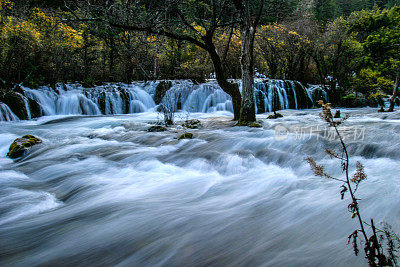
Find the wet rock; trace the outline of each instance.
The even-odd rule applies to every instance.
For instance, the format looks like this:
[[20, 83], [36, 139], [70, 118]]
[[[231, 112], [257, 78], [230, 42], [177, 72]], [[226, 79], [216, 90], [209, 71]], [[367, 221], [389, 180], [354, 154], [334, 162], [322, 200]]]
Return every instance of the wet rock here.
[[196, 129], [200, 127], [201, 126], [201, 122], [200, 121], [196, 119], [191, 119], [193, 120], [186, 120], [183, 125], [185, 127], [191, 129]]
[[172, 87], [172, 82], [170, 81], [161, 81], [157, 86], [155, 90], [154, 101], [157, 105], [161, 103], [163, 98], [168, 90]]
[[21, 138], [18, 138], [14, 140], [14, 141], [11, 145], [7, 154], [7, 157], [14, 159], [21, 157], [27, 154], [31, 147], [37, 144], [43, 143], [42, 142], [42, 140], [32, 135], [25, 135]]
[[120, 93], [122, 99], [123, 107], [123, 113], [125, 114], [129, 114], [130, 104], [130, 97], [129, 93], [126, 89], [119, 86], [118, 89], [118, 90]]
[[262, 125], [259, 123], [254, 122], [250, 124], [249, 127], [254, 128], [262, 128]]
[[270, 115], [266, 118], [269, 119], [275, 119], [283, 117], [283, 115], [274, 111], [274, 114], [272, 115]]
[[382, 105], [381, 108], [377, 111], [380, 112], [385, 112], [384, 108], [383, 107]]
[[9, 91], [0, 97], [0, 101], [6, 104], [19, 119], [24, 120], [29, 119], [28, 116], [28, 112], [27, 112], [23, 96], [20, 93], [12, 91]]
[[43, 114], [42, 109], [40, 105], [36, 100], [29, 98], [28, 97], [28, 102], [31, 114], [31, 118], [37, 118], [42, 116]]
[[297, 108], [300, 109], [310, 108], [314, 105], [313, 104], [308, 95], [307, 90], [304, 85], [297, 81], [294, 81], [294, 87], [296, 91], [297, 103]]
[[16, 85], [14, 89], [13, 90], [14, 92], [24, 95], [24, 91], [20, 85]]
[[181, 135], [178, 139], [178, 140], [187, 139], [193, 139], [193, 134], [191, 133], [185, 133]]
[[334, 118], [341, 118], [341, 114], [340, 110], [337, 110], [335, 113]]
[[163, 126], [157, 125], [153, 126], [152, 126], [146, 131], [151, 132], [162, 132], [167, 131], [167, 128]]
[[260, 128], [263, 126], [259, 123], [255, 122], [242, 121], [240, 120], [233, 126], [245, 126], [255, 128]]
[[98, 100], [98, 106], [102, 114], [105, 115], [106, 98], [106, 94], [104, 91], [100, 93]]
[[265, 108], [265, 96], [263, 92], [259, 90], [256, 92], [257, 112], [259, 114], [264, 113], [266, 109]]
[[242, 121], [240, 120], [233, 126], [239, 126], [237, 127], [244, 126], [249, 126], [250, 123], [246, 121]]

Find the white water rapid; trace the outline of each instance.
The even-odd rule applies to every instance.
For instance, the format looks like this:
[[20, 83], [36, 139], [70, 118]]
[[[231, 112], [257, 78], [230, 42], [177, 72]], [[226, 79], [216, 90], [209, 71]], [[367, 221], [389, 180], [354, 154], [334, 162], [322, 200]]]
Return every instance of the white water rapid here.
[[[203, 128], [191, 130], [195, 139], [178, 141], [177, 137], [184, 132], [181, 126], [175, 126], [167, 132], [151, 133], [146, 131], [157, 119], [157, 114], [153, 112], [125, 115], [103, 116], [49, 116], [30, 121], [1, 122], [0, 130], [0, 266], [367, 266], [361, 250], [359, 257], [354, 256], [351, 245], [347, 245], [347, 236], [357, 228], [357, 223], [346, 210], [350, 199], [340, 200], [340, 184], [313, 175], [305, 159], [310, 156], [325, 166], [330, 175], [341, 177], [340, 164], [325, 155], [324, 148], [338, 148], [338, 141], [331, 141], [314, 131], [310, 135], [308, 130], [323, 126], [317, 110], [286, 110], [281, 112], [285, 117], [275, 120], [267, 120], [265, 115], [258, 115], [258, 119], [263, 121], [263, 128], [232, 127], [232, 115], [227, 110], [210, 114], [194, 113], [189, 116], [201, 120]], [[364, 220], [374, 217], [377, 225], [384, 221], [390, 223], [396, 232], [400, 232], [400, 112], [380, 114], [373, 108], [341, 110], [352, 115], [345, 125], [348, 131], [357, 130], [356, 138], [346, 140], [351, 157], [351, 172], [355, 171], [355, 163], [358, 159], [364, 164], [368, 178], [357, 191]], [[34, 147], [26, 157], [13, 161], [5, 157], [12, 140], [26, 134], [32, 134], [42, 139], [43, 143]], [[274, 130], [277, 125], [290, 129], [290, 134], [276, 138]], [[48, 107], [48, 112], [62, 108], [64, 100], [58, 105]], [[202, 111], [207, 111], [206, 102], [202, 102]], [[99, 114], [94, 107], [87, 112]], [[113, 112], [120, 107], [111, 104]], [[192, 106], [198, 108], [193, 99]], [[299, 129], [305, 130], [302, 136]]]

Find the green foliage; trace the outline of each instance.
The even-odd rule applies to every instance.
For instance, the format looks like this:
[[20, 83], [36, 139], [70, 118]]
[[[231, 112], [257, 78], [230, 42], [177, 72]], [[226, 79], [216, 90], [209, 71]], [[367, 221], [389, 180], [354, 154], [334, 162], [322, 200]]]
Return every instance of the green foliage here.
[[352, 99], [356, 99], [356, 96], [354, 94], [350, 94], [343, 97], [344, 100]]
[[356, 89], [363, 92], [374, 90], [381, 90], [388, 92], [392, 88], [396, 75], [397, 71], [400, 67], [400, 7], [392, 7], [394, 8], [382, 10], [378, 8], [370, 11], [363, 11], [357, 12], [351, 15], [348, 20], [349, 26], [349, 33], [354, 35], [356, 40], [359, 42], [363, 49], [363, 53], [359, 59], [360, 67], [355, 77], [354, 81]]

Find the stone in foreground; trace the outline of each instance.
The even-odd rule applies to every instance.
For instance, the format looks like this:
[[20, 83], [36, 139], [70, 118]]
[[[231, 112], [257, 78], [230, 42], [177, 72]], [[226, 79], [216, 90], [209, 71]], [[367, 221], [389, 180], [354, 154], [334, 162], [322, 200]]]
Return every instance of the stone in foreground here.
[[27, 154], [31, 147], [37, 144], [43, 143], [42, 142], [42, 140], [32, 135], [25, 135], [21, 138], [18, 138], [14, 140], [14, 141], [11, 145], [7, 154], [7, 157], [14, 159], [21, 157]]

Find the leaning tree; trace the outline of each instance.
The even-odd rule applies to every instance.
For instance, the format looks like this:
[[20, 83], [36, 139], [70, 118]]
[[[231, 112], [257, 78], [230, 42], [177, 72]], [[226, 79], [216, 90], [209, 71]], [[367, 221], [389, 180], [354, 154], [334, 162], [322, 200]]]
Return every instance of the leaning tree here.
[[75, 7], [70, 9], [76, 20], [81, 20], [90, 21], [93, 23], [106, 23], [110, 26], [128, 31], [143, 32], [156, 36], [162, 36], [181, 41], [186, 41], [206, 51], [209, 55], [213, 64], [216, 79], [220, 87], [232, 98], [234, 113], [234, 119], [238, 120], [240, 116], [241, 102], [242, 98], [237, 84], [229, 82], [223, 62], [222, 57], [225, 51], [217, 51], [214, 38], [219, 32], [229, 27], [233, 27], [238, 24], [237, 11], [232, 5], [231, 1], [225, 0], [202, 0], [198, 1], [190, 0], [128, 0], [124, 1], [118, 0], [79, 0], [75, 1], [69, 1], [70, 5]]

